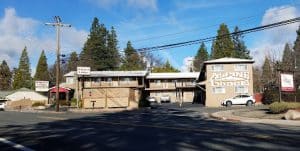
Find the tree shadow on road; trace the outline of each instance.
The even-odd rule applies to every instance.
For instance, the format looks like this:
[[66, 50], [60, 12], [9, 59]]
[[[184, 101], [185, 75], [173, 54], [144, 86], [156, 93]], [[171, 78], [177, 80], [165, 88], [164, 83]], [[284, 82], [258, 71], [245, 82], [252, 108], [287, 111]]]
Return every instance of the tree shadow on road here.
[[[166, 110], [158, 108], [153, 110], [146, 110], [124, 111], [116, 113], [100, 113], [93, 116], [46, 122], [36, 124], [22, 125], [7, 125], [0, 127], [0, 136], [12, 141], [36, 150], [90, 150], [130, 150], [145, 151], [149, 150], [153, 151], [160, 150], [176, 151], [183, 150], [279, 150], [296, 150], [300, 148], [299, 139], [300, 141], [300, 127], [294, 127], [286, 128], [273, 125], [252, 124], [225, 122], [213, 120], [200, 115], [196, 112], [178, 109]], [[53, 113], [48, 116], [58, 116]]]

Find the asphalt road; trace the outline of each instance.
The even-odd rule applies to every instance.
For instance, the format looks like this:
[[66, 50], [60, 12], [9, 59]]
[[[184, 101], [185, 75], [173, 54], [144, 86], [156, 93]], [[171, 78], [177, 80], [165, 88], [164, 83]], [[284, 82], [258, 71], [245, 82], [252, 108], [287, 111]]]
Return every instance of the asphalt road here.
[[[88, 114], [70, 113], [58, 114], [7, 112], [0, 112], [0, 137], [17, 144], [27, 147], [27, 149], [47, 151], [78, 150], [130, 150], [144, 151], [163, 150], [170, 151], [193, 150], [286, 150], [300, 150], [300, 127], [295, 127], [271, 125], [242, 123], [226, 122], [214, 120], [207, 117], [207, 113], [212, 112], [219, 109], [210, 109], [192, 106], [181, 109], [173, 106], [163, 106], [150, 110], [145, 110], [127, 111], [116, 113], [98, 113]], [[12, 146], [0, 141], [0, 150], [15, 150]]]

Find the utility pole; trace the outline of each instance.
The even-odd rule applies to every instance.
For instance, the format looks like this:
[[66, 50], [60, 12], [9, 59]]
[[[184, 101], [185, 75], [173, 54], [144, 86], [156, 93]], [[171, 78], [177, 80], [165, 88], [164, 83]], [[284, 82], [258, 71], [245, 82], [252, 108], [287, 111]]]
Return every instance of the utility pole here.
[[56, 95], [55, 99], [56, 103], [56, 112], [59, 112], [59, 86], [60, 80], [59, 82], [60, 72], [60, 27], [71, 27], [71, 25], [69, 24], [64, 24], [61, 22], [61, 18], [58, 16], [54, 16], [54, 18], [55, 22], [53, 23], [45, 23], [45, 25], [49, 25], [55, 27], [56, 27], [56, 33], [57, 47], [56, 54], [57, 52], [56, 69]]

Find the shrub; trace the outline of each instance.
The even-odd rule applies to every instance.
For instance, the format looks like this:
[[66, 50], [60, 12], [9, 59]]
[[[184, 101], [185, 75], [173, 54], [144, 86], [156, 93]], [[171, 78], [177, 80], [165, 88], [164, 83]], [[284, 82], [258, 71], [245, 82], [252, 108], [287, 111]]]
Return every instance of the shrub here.
[[34, 102], [32, 105], [32, 107], [43, 106], [45, 106], [45, 103], [43, 102]]
[[286, 102], [276, 102], [272, 103], [269, 107], [269, 108], [271, 112], [276, 114], [281, 113], [283, 113], [289, 110], [290, 109], [296, 109], [300, 108], [300, 103]]
[[64, 101], [60, 100], [59, 103], [61, 106], [70, 106], [70, 102], [69, 101], [65, 101], [64, 99]]
[[270, 85], [266, 86], [264, 91], [263, 94], [262, 103], [265, 104], [272, 104], [274, 102], [278, 101], [278, 99], [280, 96], [279, 97], [279, 92], [278, 87], [277, 87], [273, 85]]

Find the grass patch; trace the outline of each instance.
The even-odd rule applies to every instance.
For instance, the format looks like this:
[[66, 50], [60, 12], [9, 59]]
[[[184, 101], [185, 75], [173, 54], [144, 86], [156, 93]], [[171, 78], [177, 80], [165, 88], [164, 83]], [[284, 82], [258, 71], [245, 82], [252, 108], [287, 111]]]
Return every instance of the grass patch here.
[[43, 102], [34, 102], [32, 105], [32, 107], [45, 106], [45, 103]]
[[275, 102], [273, 103], [269, 106], [270, 112], [276, 114], [283, 113], [291, 109], [299, 109], [300, 107], [300, 103], [292, 102]]

